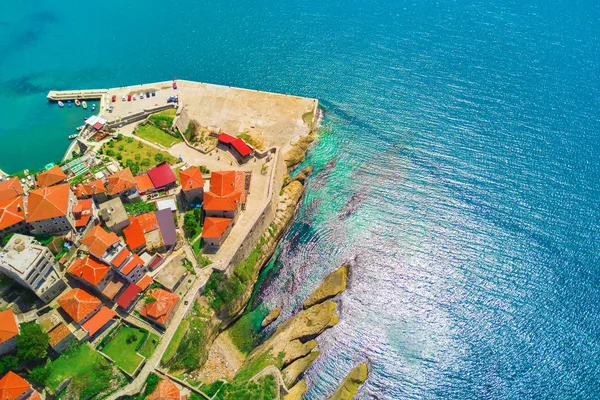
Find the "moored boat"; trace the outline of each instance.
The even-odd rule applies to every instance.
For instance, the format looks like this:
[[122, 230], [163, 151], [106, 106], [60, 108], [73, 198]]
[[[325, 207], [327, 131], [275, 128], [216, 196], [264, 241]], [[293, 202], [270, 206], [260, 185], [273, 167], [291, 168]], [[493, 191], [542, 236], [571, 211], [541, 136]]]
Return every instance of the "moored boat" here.
[[67, 106], [70, 108], [72, 106], [72, 102], [69, 100], [68, 99]]
[[87, 105], [86, 101], [83, 101], [82, 104], [83, 109], [87, 109]]
[[62, 101], [58, 101], [59, 108], [60, 106], [61, 108], [64, 107], [64, 103]]
[[71, 140], [75, 139], [76, 137], [77, 139], [78, 134], [72, 134], [71, 136], [70, 134], [68, 138]]
[[76, 106], [79, 107], [81, 104], [79, 100], [78, 99], [74, 99], [76, 100], [74, 101]]
[[96, 106], [95, 104], [92, 104], [91, 109], [93, 112], [95, 110]]

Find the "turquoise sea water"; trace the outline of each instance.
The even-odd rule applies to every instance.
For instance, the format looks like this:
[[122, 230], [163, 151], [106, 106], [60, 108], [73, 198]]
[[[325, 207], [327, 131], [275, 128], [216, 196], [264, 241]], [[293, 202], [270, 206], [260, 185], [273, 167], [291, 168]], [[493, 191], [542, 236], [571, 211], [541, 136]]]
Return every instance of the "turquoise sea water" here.
[[599, 398], [600, 365], [600, 163], [600, 4], [590, 1], [387, 1], [255, 2], [182, 1], [175, 3], [133, 0], [126, 2], [20, 2], [0, 17], [0, 168], [9, 171], [38, 166], [62, 157], [72, 125], [79, 122], [80, 114], [48, 104], [44, 97], [49, 89], [111, 86], [181, 78], [320, 98], [331, 130], [310, 153], [307, 163], [317, 167], [298, 215], [260, 287], [256, 302], [268, 308], [281, 305], [288, 317], [328, 273], [347, 260], [354, 264], [349, 290], [340, 297], [340, 324], [320, 337], [321, 356], [307, 374], [309, 400], [326, 397], [355, 363], [369, 360], [373, 372], [357, 397], [364, 399]]

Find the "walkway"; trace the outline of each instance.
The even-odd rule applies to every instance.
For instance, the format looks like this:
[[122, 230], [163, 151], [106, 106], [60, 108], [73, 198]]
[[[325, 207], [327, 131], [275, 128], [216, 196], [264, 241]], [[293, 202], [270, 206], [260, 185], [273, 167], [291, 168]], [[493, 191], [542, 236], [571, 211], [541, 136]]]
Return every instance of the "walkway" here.
[[100, 99], [104, 94], [108, 92], [108, 89], [91, 89], [89, 90], [76, 90], [54, 91], [50, 91], [47, 96], [48, 99], [52, 101], [64, 100], [85, 99]]

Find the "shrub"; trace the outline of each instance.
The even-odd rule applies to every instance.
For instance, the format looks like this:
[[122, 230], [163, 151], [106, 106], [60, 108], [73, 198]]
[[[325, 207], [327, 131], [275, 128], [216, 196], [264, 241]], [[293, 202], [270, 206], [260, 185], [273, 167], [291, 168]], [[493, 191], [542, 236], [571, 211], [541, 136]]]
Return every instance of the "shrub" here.
[[124, 149], [124, 145], [119, 145], [118, 149], [119, 151], [123, 151]]
[[44, 386], [46, 386], [51, 373], [51, 369], [44, 365], [45, 366], [39, 366], [33, 369], [30, 374], [29, 377], [34, 381], [35, 381]]
[[161, 162], [162, 162], [164, 158], [162, 154], [160, 153], [156, 153], [154, 157], [154, 159], [155, 161], [160, 163]]
[[7, 355], [0, 357], [0, 375], [4, 375], [7, 372], [15, 369], [18, 367], [19, 361], [17, 357], [12, 355]]
[[141, 160], [140, 165], [143, 166], [149, 166], [151, 162], [152, 161], [148, 158], [143, 158], [145, 159]]
[[49, 341], [49, 336], [46, 332], [42, 330], [41, 326], [34, 322], [21, 324], [21, 330], [16, 340], [17, 350], [17, 354], [20, 359], [24, 361], [29, 361], [46, 357]]
[[120, 159], [121, 161], [123, 157], [121, 153], [117, 153], [116, 158], [116, 159], [120, 161]]

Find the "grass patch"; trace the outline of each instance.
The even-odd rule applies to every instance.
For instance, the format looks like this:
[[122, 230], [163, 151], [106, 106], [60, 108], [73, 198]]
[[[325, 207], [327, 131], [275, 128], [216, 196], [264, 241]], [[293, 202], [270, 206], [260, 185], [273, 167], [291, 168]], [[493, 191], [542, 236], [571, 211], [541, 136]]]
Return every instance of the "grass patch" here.
[[143, 344], [140, 348], [138, 352], [143, 356], [146, 358], [150, 358], [156, 349], [156, 348], [160, 342], [160, 340], [159, 336], [153, 333], [150, 333]]
[[209, 384], [203, 385], [199, 390], [208, 396], [211, 397], [217, 393], [222, 386], [223, 386], [224, 382], [218, 380]]
[[273, 359], [267, 351], [259, 356], [253, 359], [248, 362], [239, 370], [234, 379], [234, 382], [241, 383], [249, 381], [253, 377], [260, 372], [269, 365], [273, 365], [278, 368], [281, 368], [283, 364], [284, 353], [279, 353], [277, 358]]
[[175, 144], [181, 142], [182, 139], [171, 135], [165, 132], [158, 127], [152, 124], [145, 124], [137, 127], [134, 133], [138, 136], [153, 143], [160, 145], [164, 147], [169, 148]]
[[260, 340], [259, 332], [261, 329], [261, 324], [264, 312], [259, 307], [254, 310], [243, 315], [230, 327], [226, 331], [232, 342], [243, 354], [248, 355], [256, 346]]
[[188, 328], [189, 324], [188, 320], [183, 320], [181, 324], [178, 327], [172, 339], [162, 357], [161, 362], [164, 365], [168, 364], [172, 359], [175, 355], [180, 344]]
[[158, 127], [162, 129], [170, 129], [173, 123], [176, 113], [176, 108], [171, 108], [155, 114], [151, 115], [148, 119], [149, 122]]
[[268, 375], [255, 382], [233, 383], [228, 383], [224, 384], [212, 400], [271, 400], [277, 398], [277, 386], [274, 376]]
[[118, 137], [101, 146], [100, 153], [108, 156], [113, 157], [120, 161], [123, 166], [129, 166], [134, 175], [145, 172], [154, 166], [163, 161], [173, 164], [177, 162], [176, 158], [164, 151], [159, 150], [131, 137], [126, 138], [124, 137], [118, 138]]
[[205, 345], [205, 334], [208, 329], [208, 322], [198, 318], [192, 317], [189, 322], [189, 328], [180, 343], [175, 354], [168, 363], [169, 368], [173, 370], [187, 370], [187, 371], [199, 368], [202, 360], [206, 355], [209, 349]]
[[102, 350], [107, 355], [114, 360], [116, 364], [128, 373], [133, 374], [140, 363], [142, 362], [143, 358], [138, 354], [136, 350], [141, 344], [147, 332], [138, 328], [123, 326], [117, 334], [106, 345]]
[[47, 364], [44, 368], [48, 374], [45, 382], [39, 382], [46, 385], [53, 391], [67, 378], [72, 378], [71, 382], [68, 387], [67, 392], [73, 393], [76, 398], [84, 398], [105, 397], [99, 395], [102, 393], [106, 396], [106, 391], [110, 388], [115, 390], [126, 383], [125, 378], [120, 372], [114, 370], [107, 360], [94, 350], [87, 344], [73, 346], [57, 359]]
[[155, 211], [158, 209], [154, 202], [138, 201], [140, 202], [128, 203], [124, 203], [123, 205], [127, 213], [128, 214], [133, 216]]

